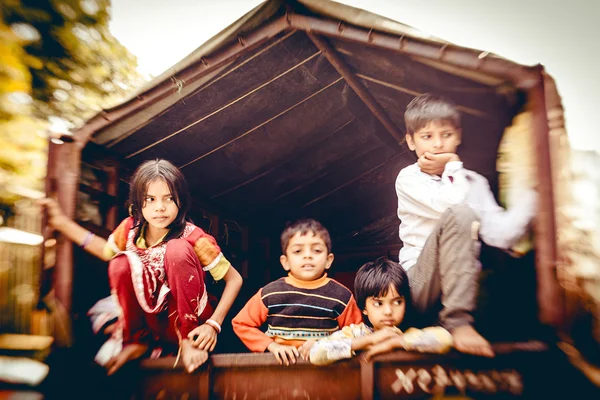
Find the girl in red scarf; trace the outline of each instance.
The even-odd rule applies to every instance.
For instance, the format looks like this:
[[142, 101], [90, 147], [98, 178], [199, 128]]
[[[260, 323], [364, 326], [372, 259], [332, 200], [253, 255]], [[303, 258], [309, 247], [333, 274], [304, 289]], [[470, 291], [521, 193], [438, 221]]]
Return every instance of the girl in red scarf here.
[[[112, 294], [117, 298], [121, 311], [117, 328], [109, 344], [104, 346], [104, 356], [95, 359], [105, 366], [110, 376], [126, 362], [150, 353], [157, 357], [163, 350], [177, 349], [187, 371], [192, 372], [207, 360], [209, 351], [214, 349], [222, 323], [241, 287], [242, 278], [224, 257], [214, 238], [187, 220], [190, 200], [186, 182], [179, 169], [166, 160], [145, 161], [132, 176], [129, 201], [130, 205], [130, 217], [121, 222], [107, 240], [94, 235], [65, 216], [54, 199], [40, 200], [48, 212], [50, 225], [89, 252], [109, 262], [108, 270]], [[205, 281], [206, 270], [217, 280], [225, 279], [225, 287], [220, 301], [214, 311], [208, 302]]]

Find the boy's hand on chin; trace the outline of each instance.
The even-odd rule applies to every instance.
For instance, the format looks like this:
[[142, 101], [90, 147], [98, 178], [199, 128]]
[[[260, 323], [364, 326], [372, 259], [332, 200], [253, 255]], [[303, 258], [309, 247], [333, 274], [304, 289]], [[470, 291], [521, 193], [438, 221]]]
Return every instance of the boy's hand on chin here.
[[453, 153], [446, 153], [434, 154], [429, 152], [425, 152], [420, 158], [419, 156], [418, 164], [421, 170], [426, 173], [432, 175], [442, 175], [446, 164], [451, 161], [461, 161], [457, 154]]

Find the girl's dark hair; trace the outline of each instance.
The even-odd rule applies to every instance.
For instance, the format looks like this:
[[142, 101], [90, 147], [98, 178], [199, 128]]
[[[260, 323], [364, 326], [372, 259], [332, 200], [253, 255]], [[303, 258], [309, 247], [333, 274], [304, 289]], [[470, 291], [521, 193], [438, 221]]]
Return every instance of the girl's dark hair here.
[[[134, 220], [134, 226], [137, 227], [141, 226], [147, 222], [144, 218], [142, 212], [146, 197], [149, 184], [158, 179], [163, 180], [167, 185], [178, 209], [178, 214], [174, 221], [169, 225], [169, 232], [165, 239], [165, 241], [180, 237], [182, 235], [186, 225], [188, 212], [190, 207], [190, 198], [187, 184], [183, 175], [179, 169], [169, 161], [163, 159], [147, 160], [137, 168], [131, 180], [129, 200], [130, 208], [130, 213]], [[137, 235], [139, 235], [142, 229], [139, 229]]]
[[405, 320], [411, 314], [409, 311], [412, 306], [412, 301], [408, 277], [403, 267], [399, 264], [384, 257], [380, 257], [374, 261], [365, 263], [357, 272], [354, 283], [354, 288], [357, 305], [363, 311], [366, 306], [366, 301], [368, 297], [381, 297], [386, 296], [391, 284], [395, 288], [396, 292], [404, 299], [406, 306]]

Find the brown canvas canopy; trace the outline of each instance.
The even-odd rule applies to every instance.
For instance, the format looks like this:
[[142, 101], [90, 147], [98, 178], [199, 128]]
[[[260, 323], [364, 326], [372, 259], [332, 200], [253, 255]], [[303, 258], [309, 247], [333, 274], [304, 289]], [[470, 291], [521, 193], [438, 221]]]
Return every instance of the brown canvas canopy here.
[[[268, 0], [248, 13], [117, 107], [101, 111], [75, 134], [75, 144], [60, 150], [64, 178], [58, 184], [61, 204], [73, 214], [81, 151], [89, 141], [116, 154], [130, 170], [144, 160], [159, 157], [169, 159], [183, 170], [197, 204], [239, 219], [257, 230], [279, 230], [284, 221], [301, 216], [317, 217], [330, 229], [336, 249], [376, 246], [399, 247], [394, 181], [400, 169], [416, 161], [404, 144], [403, 112], [408, 102], [419, 93], [434, 92], [454, 100], [462, 111], [464, 138], [459, 153], [466, 166], [487, 177], [492, 187], [497, 188], [496, 158], [502, 134], [517, 113], [526, 108], [531, 111], [541, 209], [536, 224], [538, 299], [541, 321], [555, 326], [563, 322], [563, 300], [557, 277], [557, 245], [550, 144], [553, 131], [556, 137], [564, 135], [560, 100], [553, 81], [540, 66], [527, 67], [486, 52], [461, 47], [425, 35], [415, 29], [389, 19], [330, 1], [310, 0], [288, 1]], [[57, 273], [57, 293], [69, 305], [71, 270], [68, 244], [62, 244], [58, 254], [63, 260]]]

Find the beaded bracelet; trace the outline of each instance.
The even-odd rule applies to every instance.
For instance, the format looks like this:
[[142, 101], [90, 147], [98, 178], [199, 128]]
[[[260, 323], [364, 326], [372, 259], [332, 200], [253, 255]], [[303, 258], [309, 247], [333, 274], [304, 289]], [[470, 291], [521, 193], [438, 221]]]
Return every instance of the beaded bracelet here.
[[215, 329], [218, 333], [221, 333], [221, 325], [215, 321], [211, 319], [209, 319], [204, 322], [209, 325]]
[[88, 232], [84, 239], [80, 245], [80, 246], [83, 250], [91, 241], [95, 235], [95, 234], [90, 231], [88, 231]]

